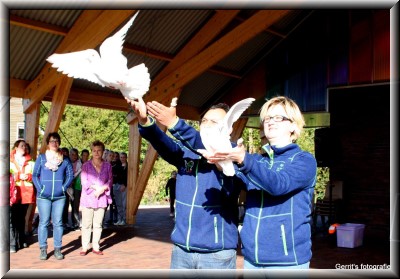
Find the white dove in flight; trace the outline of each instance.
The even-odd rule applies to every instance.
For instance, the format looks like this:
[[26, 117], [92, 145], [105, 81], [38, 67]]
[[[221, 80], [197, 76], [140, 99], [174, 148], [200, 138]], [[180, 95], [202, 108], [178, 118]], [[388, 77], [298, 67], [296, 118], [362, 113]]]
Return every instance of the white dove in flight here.
[[71, 53], [59, 54], [53, 54], [46, 59], [51, 63], [54, 68], [70, 77], [85, 79], [97, 84], [111, 88], [120, 90], [123, 96], [133, 100], [143, 96], [149, 90], [150, 78], [147, 67], [143, 63], [128, 69], [126, 57], [122, 53], [122, 48], [126, 33], [139, 13], [136, 13], [121, 29], [112, 36], [106, 39], [101, 45], [99, 49], [100, 55], [95, 49], [88, 49]]
[[[230, 140], [230, 135], [233, 125], [236, 121], [241, 115], [252, 103], [256, 99], [252, 98], [247, 98], [238, 102], [233, 105], [225, 116], [222, 122], [214, 126], [200, 129], [200, 135], [202, 142], [208, 153], [212, 154], [218, 151], [223, 152], [228, 152], [233, 149]], [[222, 168], [223, 172], [226, 176], [233, 176], [235, 173], [233, 164], [231, 160], [226, 160], [216, 163]]]

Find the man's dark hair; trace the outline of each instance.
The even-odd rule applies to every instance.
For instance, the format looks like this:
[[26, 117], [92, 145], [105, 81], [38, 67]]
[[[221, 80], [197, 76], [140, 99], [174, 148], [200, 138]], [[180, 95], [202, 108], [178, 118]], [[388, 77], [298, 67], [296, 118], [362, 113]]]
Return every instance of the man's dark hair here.
[[218, 104], [211, 106], [209, 110], [214, 109], [222, 109], [226, 112], [228, 112], [230, 108], [226, 103], [218, 103]]

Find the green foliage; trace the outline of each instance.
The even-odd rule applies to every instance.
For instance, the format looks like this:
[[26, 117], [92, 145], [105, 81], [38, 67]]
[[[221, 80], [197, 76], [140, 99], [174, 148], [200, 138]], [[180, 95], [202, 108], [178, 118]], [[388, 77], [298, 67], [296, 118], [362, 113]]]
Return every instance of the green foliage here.
[[259, 153], [261, 149], [262, 145], [261, 147], [260, 131], [259, 129], [249, 128], [245, 128], [243, 132], [241, 137], [242, 137], [244, 144], [246, 148], [249, 153]]
[[[62, 144], [60, 146], [70, 148], [74, 147], [80, 150], [85, 149], [90, 149], [91, 143], [95, 140], [99, 140], [103, 142], [107, 149], [118, 151], [128, 151], [128, 139], [129, 129], [126, 120], [127, 113], [118, 111], [78, 106], [67, 105], [63, 114], [61, 123], [60, 124], [59, 133], [62, 139]], [[47, 120], [50, 104], [45, 102], [41, 107], [40, 116], [40, 126], [44, 131]]]
[[150, 177], [144, 193], [140, 204], [169, 204], [167, 201], [167, 197], [165, 193], [165, 186], [167, 182], [171, 175], [171, 172], [177, 169], [159, 157], [156, 161], [153, 168], [152, 173]]
[[[325, 167], [318, 167], [317, 170], [317, 174], [316, 183], [314, 191], [315, 195], [315, 199], [323, 199], [325, 195], [325, 189], [330, 178], [329, 168]], [[300, 137], [297, 141], [297, 143], [302, 149], [311, 153], [315, 156], [314, 141], [315, 128], [306, 128], [308, 129], [304, 129]]]

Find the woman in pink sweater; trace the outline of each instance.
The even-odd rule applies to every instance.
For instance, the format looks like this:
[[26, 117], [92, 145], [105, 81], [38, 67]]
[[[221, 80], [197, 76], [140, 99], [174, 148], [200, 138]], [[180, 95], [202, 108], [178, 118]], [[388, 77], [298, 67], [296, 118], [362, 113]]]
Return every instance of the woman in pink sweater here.
[[103, 255], [103, 253], [100, 249], [100, 242], [102, 230], [102, 225], [107, 205], [112, 203], [111, 194], [111, 189], [113, 181], [112, 176], [112, 169], [111, 164], [103, 160], [102, 158], [105, 148], [104, 144], [100, 141], [96, 140], [91, 144], [92, 155], [92, 159], [83, 164], [82, 168], [81, 177], [82, 191], [80, 205], [82, 208], [82, 248], [80, 255], [85, 256], [88, 252], [92, 230], [93, 230], [92, 245], [93, 253], [99, 255]]

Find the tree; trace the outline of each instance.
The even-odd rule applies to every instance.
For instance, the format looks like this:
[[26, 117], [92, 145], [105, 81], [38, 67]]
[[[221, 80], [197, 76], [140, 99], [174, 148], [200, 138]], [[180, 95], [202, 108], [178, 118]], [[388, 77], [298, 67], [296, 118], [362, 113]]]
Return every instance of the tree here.
[[[59, 133], [62, 139], [62, 146], [69, 148], [75, 147], [79, 150], [90, 148], [90, 144], [95, 140], [99, 140], [103, 142], [107, 149], [118, 151], [127, 151], [128, 147], [128, 136], [129, 130], [126, 121], [126, 117], [127, 113], [118, 111], [94, 108], [89, 108], [80, 106], [66, 105], [66, 107], [60, 124]], [[40, 112], [40, 118], [39, 125], [44, 129], [48, 117], [49, 103], [43, 102]]]
[[[316, 183], [314, 191], [315, 195], [315, 199], [323, 199], [325, 196], [325, 190], [328, 182], [330, 178], [329, 175], [329, 168], [327, 167], [317, 167], [317, 174]], [[302, 149], [311, 153], [315, 156], [315, 146], [314, 142], [315, 128], [307, 128], [305, 129], [304, 129], [300, 137], [297, 141], [297, 142]]]

